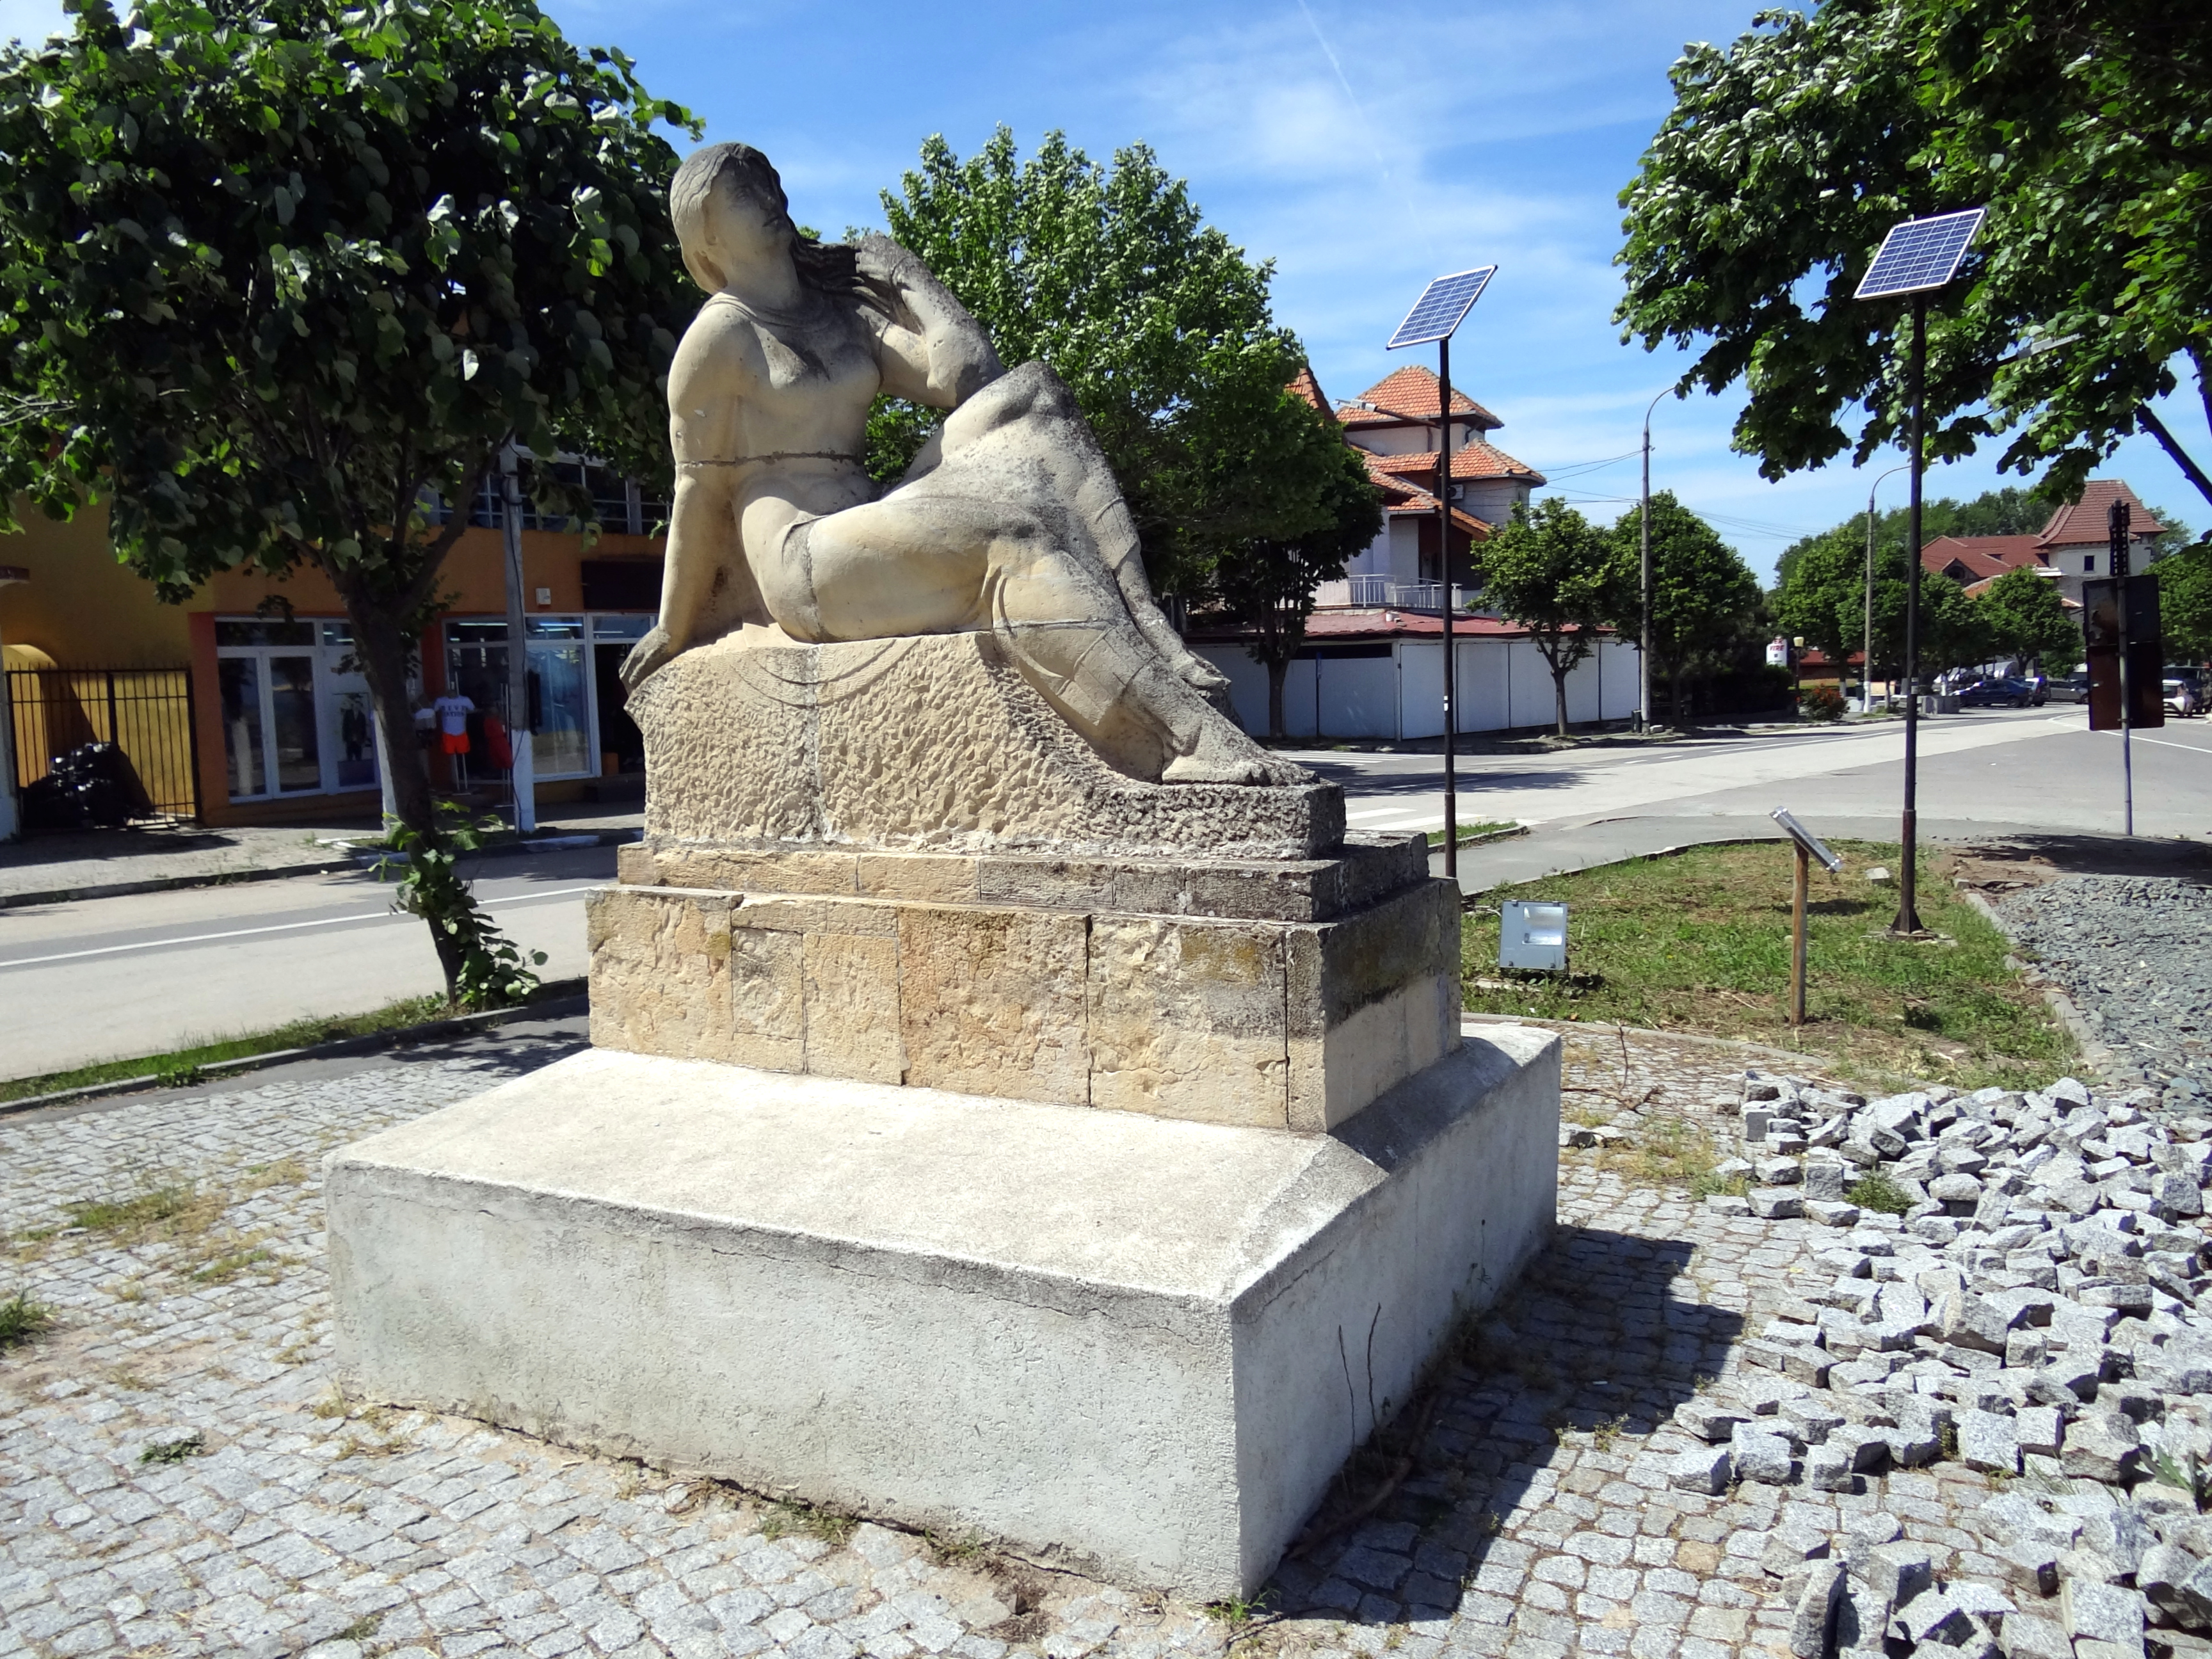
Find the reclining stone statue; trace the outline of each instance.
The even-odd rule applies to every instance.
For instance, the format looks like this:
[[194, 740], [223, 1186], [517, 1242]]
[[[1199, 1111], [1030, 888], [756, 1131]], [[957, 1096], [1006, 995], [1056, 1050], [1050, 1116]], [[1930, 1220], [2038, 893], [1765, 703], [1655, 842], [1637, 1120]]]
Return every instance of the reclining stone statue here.
[[[659, 617], [623, 669], [633, 689], [682, 652], [742, 630], [807, 645], [988, 630], [1058, 714], [1123, 772], [1169, 783], [1271, 783], [1304, 776], [1272, 761], [1214, 707], [1226, 678], [1183, 646], [1150, 592], [1131, 516], [1100, 448], [1066, 386], [1041, 362], [1006, 372], [981, 327], [915, 256], [881, 235], [825, 247], [798, 235], [776, 172], [757, 149], [726, 143], [696, 152], [674, 175], [669, 203], [688, 270], [709, 295], [677, 351], [668, 386], [676, 478]], [[878, 495], [862, 464], [867, 414], [879, 392], [951, 411], [899, 483]]]

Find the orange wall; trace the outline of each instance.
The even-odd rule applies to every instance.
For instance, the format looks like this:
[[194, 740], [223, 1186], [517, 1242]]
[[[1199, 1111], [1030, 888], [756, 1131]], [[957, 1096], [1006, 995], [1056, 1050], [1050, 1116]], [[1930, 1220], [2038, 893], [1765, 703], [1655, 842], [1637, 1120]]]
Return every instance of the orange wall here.
[[[586, 552], [580, 535], [527, 530], [522, 533], [525, 610], [530, 613], [563, 614], [582, 611], [581, 559], [660, 555], [660, 538], [604, 532]], [[252, 614], [264, 597], [277, 593], [289, 599], [297, 615], [332, 616], [343, 613], [334, 592], [320, 571], [301, 567], [282, 582], [253, 573], [228, 572], [214, 577], [194, 595], [185, 608], [229, 616]], [[504, 548], [500, 531], [473, 527], [465, 531], [441, 570], [440, 587], [449, 613], [504, 615], [506, 608]], [[538, 604], [537, 590], [550, 589], [549, 603]]]
[[20, 532], [0, 536], [0, 563], [21, 566], [31, 572], [28, 582], [0, 587], [0, 641], [38, 647], [60, 665], [104, 667], [174, 666], [187, 659], [187, 629], [183, 609], [161, 605], [151, 582], [117, 562], [107, 540], [107, 511], [97, 503], [67, 521], [50, 520], [21, 500], [14, 505]]

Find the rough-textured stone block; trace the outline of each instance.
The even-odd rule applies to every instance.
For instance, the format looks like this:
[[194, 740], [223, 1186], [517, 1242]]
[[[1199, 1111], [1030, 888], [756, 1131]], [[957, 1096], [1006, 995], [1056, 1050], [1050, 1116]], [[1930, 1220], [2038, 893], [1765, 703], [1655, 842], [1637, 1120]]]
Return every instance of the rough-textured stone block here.
[[1267, 786], [1144, 783], [1110, 765], [1043, 701], [987, 632], [823, 645], [763, 645], [738, 635], [685, 653], [641, 685], [625, 707], [644, 736], [649, 780], [646, 830], [654, 839], [978, 852], [1052, 848], [1061, 853], [1157, 857], [1197, 850], [1216, 857], [1304, 859], [1335, 847], [1343, 836], [1343, 796], [1336, 786], [1315, 781]]
[[1048, 912], [902, 906], [896, 914], [897, 1026], [904, 1036], [907, 1081], [912, 1085], [1019, 1099], [1084, 1103], [1088, 1101], [1090, 1057], [1086, 1032], [1085, 988], [1088, 924], [1082, 916]]
[[1087, 986], [1091, 1066], [1088, 1097], [1093, 1106], [1257, 1127], [1287, 1127], [1288, 1100], [1284, 938], [1279, 928], [1147, 916], [1099, 916], [1090, 927]]
[[591, 1024], [592, 1041], [598, 1045], [683, 1058], [734, 1061], [739, 1058], [731, 1030], [731, 898], [722, 895], [667, 895], [619, 888], [599, 890], [586, 896], [587, 939], [593, 963]]

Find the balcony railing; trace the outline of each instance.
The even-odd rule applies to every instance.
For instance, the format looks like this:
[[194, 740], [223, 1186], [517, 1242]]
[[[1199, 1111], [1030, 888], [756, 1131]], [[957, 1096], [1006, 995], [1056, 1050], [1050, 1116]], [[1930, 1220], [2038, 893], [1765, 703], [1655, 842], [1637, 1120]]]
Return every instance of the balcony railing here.
[[[1440, 613], [1445, 602], [1443, 583], [1435, 581], [1406, 582], [1382, 574], [1355, 574], [1344, 579], [1345, 597], [1338, 603], [1361, 609], [1390, 608], [1415, 612]], [[1450, 589], [1450, 602], [1455, 610], [1465, 611], [1480, 592], [1454, 583]], [[1324, 584], [1321, 601], [1325, 605], [1332, 596], [1326, 591], [1336, 584]]]

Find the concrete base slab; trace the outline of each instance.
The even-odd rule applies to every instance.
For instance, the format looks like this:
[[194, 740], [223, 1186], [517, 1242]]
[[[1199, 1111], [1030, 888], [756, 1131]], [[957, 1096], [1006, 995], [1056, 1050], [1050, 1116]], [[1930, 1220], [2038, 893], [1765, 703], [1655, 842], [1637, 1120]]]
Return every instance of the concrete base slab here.
[[716, 1476], [955, 1535], [976, 1534], [1115, 1579], [1212, 1597], [1257, 1589], [1348, 1453], [1403, 1401], [1457, 1319], [1491, 1303], [1545, 1239], [1555, 1217], [1558, 1040], [1535, 1029], [1490, 1026], [1330, 1135], [1290, 1133], [595, 1050], [333, 1153], [325, 1166], [339, 1376], [349, 1393], [469, 1414], [566, 1443]]

